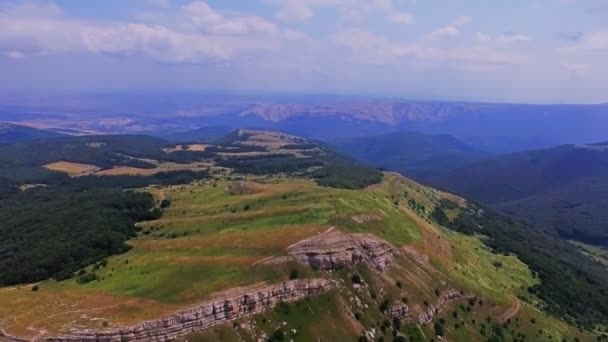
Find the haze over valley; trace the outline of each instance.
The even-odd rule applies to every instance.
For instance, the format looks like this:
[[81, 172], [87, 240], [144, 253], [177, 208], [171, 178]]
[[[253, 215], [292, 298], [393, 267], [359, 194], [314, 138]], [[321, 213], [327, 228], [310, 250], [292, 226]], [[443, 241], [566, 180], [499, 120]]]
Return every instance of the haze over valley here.
[[223, 342], [336, 341], [382, 342], [491, 341], [608, 341], [608, 202], [607, 5], [601, 0], [478, 2], [471, 1], [349, 0], [152, 0], [130, 1], [0, 0], [0, 342], [219, 341]]

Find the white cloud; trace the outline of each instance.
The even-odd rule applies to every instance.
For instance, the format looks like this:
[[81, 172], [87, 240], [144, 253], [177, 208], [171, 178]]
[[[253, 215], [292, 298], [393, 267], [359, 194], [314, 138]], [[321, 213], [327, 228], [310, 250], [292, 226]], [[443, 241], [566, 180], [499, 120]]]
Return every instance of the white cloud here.
[[568, 71], [578, 76], [587, 76], [592, 68], [592, 65], [588, 63], [568, 62], [564, 62], [560, 64], [562, 65], [561, 66]]
[[307, 38], [307, 35], [303, 32], [295, 30], [290, 29], [286, 29], [283, 34], [284, 34], [285, 39], [292, 41], [301, 40]]
[[332, 37], [335, 42], [351, 49], [353, 53], [354, 62], [369, 64], [384, 65], [417, 62], [427, 64], [456, 64], [462, 67], [484, 69], [503, 67], [509, 65], [518, 65], [528, 63], [528, 58], [521, 55], [500, 52], [485, 48], [478, 48], [467, 46], [452, 48], [440, 48], [426, 45], [422, 42], [418, 43], [403, 43], [389, 40], [366, 30], [352, 28], [340, 31]]
[[608, 30], [601, 30], [587, 33], [583, 35], [579, 42], [573, 47], [576, 49], [581, 49], [591, 51], [608, 51]]
[[171, 6], [171, 0], [146, 0], [146, 1], [149, 6], [156, 7], [164, 9], [170, 8]]
[[499, 46], [503, 46], [508, 45], [513, 43], [526, 42], [533, 40], [530, 36], [522, 34], [506, 33], [494, 36], [493, 35], [481, 32], [477, 32], [475, 38], [476, 36], [476, 42], [483, 45], [490, 44], [494, 44]]
[[393, 0], [266, 0], [266, 1], [279, 7], [276, 17], [281, 20], [287, 22], [305, 22], [311, 19], [319, 9], [333, 9], [337, 10], [341, 18], [348, 21], [357, 21], [362, 19], [371, 13], [376, 12], [384, 13], [388, 20], [397, 23], [406, 24], [410, 24], [413, 19], [409, 13], [398, 10], [393, 3]]
[[461, 32], [460, 31], [457, 27], [453, 26], [447, 26], [435, 30], [429, 34], [429, 37], [433, 38], [450, 37], [455, 37], [459, 36]]
[[493, 37], [490, 35], [485, 33], [479, 32], [477, 32], [476, 35], [476, 41], [481, 44], [487, 44], [492, 42], [493, 41]]
[[180, 11], [182, 16], [188, 21], [197, 29], [203, 32], [216, 34], [241, 35], [253, 33], [275, 34], [279, 31], [275, 24], [257, 16], [235, 15], [228, 17], [221, 14], [202, 1], [195, 1], [183, 6]]
[[394, 12], [387, 15], [387, 18], [392, 22], [405, 25], [408, 25], [412, 24], [414, 20], [412, 15], [410, 13], [401, 11], [394, 11]]
[[25, 58], [25, 54], [19, 51], [12, 50], [14, 51], [10, 51], [5, 54], [7, 58], [16, 60]]
[[[181, 7], [176, 21], [187, 21], [188, 25], [178, 28], [165, 24], [145, 24], [133, 22], [91, 22], [65, 17], [56, 6], [24, 6], [0, 12], [0, 53], [10, 54], [14, 57], [23, 57], [29, 54], [42, 54], [86, 51], [90, 53], [130, 56], [138, 55], [163, 62], [182, 63], [199, 63], [228, 60], [249, 52], [274, 50], [284, 40], [294, 40], [297, 35], [295, 31], [282, 31], [274, 24], [259, 17], [236, 14], [225, 15], [215, 10], [202, 1], [196, 1]], [[11, 53], [18, 50], [21, 55]]]
[[453, 25], [457, 27], [462, 27], [472, 22], [472, 18], [468, 16], [460, 16], [454, 21]]
[[467, 25], [472, 22], [472, 18], [468, 16], [460, 16], [454, 20], [451, 24], [444, 27], [439, 28], [429, 33], [427, 37], [432, 39], [447, 38], [453, 38], [461, 35], [461, 28]]

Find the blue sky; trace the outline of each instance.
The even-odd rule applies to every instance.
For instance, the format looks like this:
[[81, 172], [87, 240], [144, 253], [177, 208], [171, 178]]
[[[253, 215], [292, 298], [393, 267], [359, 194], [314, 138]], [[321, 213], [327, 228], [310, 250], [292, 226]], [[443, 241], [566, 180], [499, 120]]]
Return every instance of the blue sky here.
[[321, 0], [122, 0], [86, 1], [80, 0], [24, 1], [0, 0], [0, 92], [68, 92], [178, 90], [217, 90], [233, 92], [271, 92], [379, 95], [409, 98], [547, 103], [577, 103], [608, 102], [608, 1], [602, 0]]

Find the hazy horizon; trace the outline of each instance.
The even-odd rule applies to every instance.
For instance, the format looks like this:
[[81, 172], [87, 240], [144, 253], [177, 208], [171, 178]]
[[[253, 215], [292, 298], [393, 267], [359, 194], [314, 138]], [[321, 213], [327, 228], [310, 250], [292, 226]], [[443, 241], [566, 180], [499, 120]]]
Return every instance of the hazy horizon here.
[[391, 0], [209, 1], [158, 0], [85, 2], [66, 0], [44, 1], [9, 1], [0, 1], [0, 90], [5, 94], [63, 94], [113, 92], [133, 92], [148, 93], [170, 91], [263, 94], [319, 94], [428, 100], [515, 103], [606, 103], [608, 47], [608, 4], [599, 0], [578, 0], [514, 1], [504, 4], [455, 1], [446, 4], [438, 1]]

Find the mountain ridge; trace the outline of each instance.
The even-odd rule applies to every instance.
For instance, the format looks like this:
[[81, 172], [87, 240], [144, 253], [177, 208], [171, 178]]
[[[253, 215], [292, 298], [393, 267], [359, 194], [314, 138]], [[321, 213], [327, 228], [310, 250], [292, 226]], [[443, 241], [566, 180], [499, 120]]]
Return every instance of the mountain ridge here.
[[525, 218], [537, 226], [555, 230], [564, 237], [599, 245], [608, 246], [608, 220], [602, 208], [608, 204], [608, 148], [605, 143], [565, 145], [552, 148], [521, 152], [484, 158], [459, 167], [447, 170], [437, 170], [422, 177], [425, 182], [466, 196], [507, 213]]
[[446, 168], [452, 168], [487, 156], [490, 154], [479, 150], [448, 134], [427, 134], [410, 131], [401, 131], [387, 134], [346, 139], [338, 139], [330, 143], [341, 151], [367, 163], [389, 170], [396, 171], [416, 179], [431, 171]]

